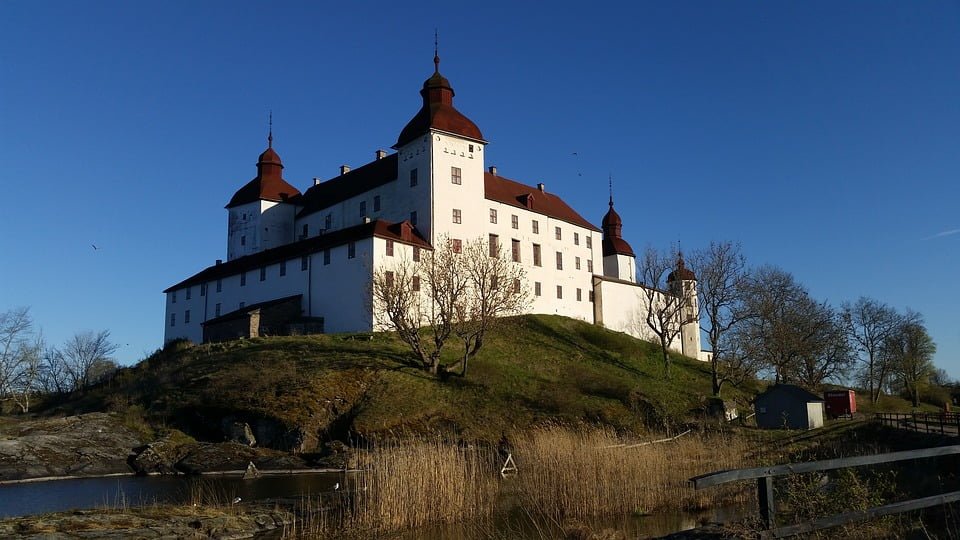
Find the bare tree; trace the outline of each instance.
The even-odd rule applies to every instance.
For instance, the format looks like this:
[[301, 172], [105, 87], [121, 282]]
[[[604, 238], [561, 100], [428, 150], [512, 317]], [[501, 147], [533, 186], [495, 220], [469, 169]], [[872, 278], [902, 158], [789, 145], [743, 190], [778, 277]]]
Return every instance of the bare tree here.
[[14, 401], [20, 408], [22, 413], [28, 413], [30, 409], [32, 396], [40, 390], [38, 385], [45, 347], [42, 334], [38, 333], [28, 342], [22, 343], [18, 349], [18, 365], [14, 373], [12, 384], [12, 396]]
[[75, 334], [64, 343], [54, 354], [59, 355], [70, 379], [72, 390], [81, 390], [86, 388], [96, 381], [94, 369], [97, 365], [105, 361], [110, 360], [110, 356], [117, 350], [117, 346], [109, 340], [110, 333], [107, 329], [99, 332], [88, 331]]
[[485, 242], [480, 238], [467, 244], [463, 254], [463, 266], [468, 282], [468, 291], [453, 309], [453, 332], [462, 342], [462, 357], [456, 364], [449, 366], [448, 370], [454, 370], [459, 363], [461, 377], [467, 375], [468, 361], [478, 353], [488, 332], [494, 330], [508, 316], [521, 313], [526, 305], [529, 297], [525, 271], [521, 265], [508, 259], [504, 255], [502, 247], [495, 239]]
[[916, 322], [902, 324], [898, 330], [885, 341], [883, 352], [889, 359], [894, 367], [895, 373], [906, 391], [910, 394], [914, 407], [918, 407], [920, 403], [920, 391], [934, 373], [935, 369], [932, 359], [936, 351], [936, 346], [923, 324]]
[[0, 313], [0, 400], [11, 395], [14, 382], [20, 369], [23, 358], [24, 349], [32, 336], [32, 319], [29, 314], [29, 308], [19, 307]]
[[71, 388], [70, 377], [63, 357], [56, 348], [48, 348], [44, 350], [42, 363], [40, 371], [38, 375], [38, 384], [42, 392], [55, 395], [63, 395], [70, 391]]
[[829, 305], [813, 300], [805, 288], [789, 273], [773, 266], [764, 266], [753, 272], [751, 278], [746, 282], [743, 308], [746, 316], [736, 330], [736, 338], [740, 341], [746, 355], [771, 372], [777, 382], [797, 382], [812, 388], [829, 378], [835, 378], [845, 373], [850, 361], [849, 351], [845, 346], [845, 336], [838, 332], [839, 324], [835, 312]]
[[903, 324], [917, 320], [919, 315], [908, 311], [906, 315], [901, 315], [891, 306], [870, 298], [860, 297], [855, 304], [844, 303], [843, 308], [843, 319], [848, 337], [856, 346], [863, 369], [862, 374], [869, 391], [870, 398], [873, 403], [877, 402], [884, 384], [893, 367], [890, 363], [886, 362], [887, 356], [880, 354], [885, 342], [900, 329]]
[[701, 329], [706, 335], [712, 354], [710, 362], [713, 395], [719, 397], [723, 383], [739, 384], [746, 378], [755, 374], [755, 368], [749, 364], [749, 359], [738, 352], [737, 344], [730, 336], [733, 329], [748, 316], [743, 307], [744, 286], [749, 274], [739, 245], [729, 242], [711, 243], [708, 248], [695, 252], [691, 260], [698, 276], [698, 288]]
[[670, 291], [667, 279], [671, 271], [677, 268], [682, 259], [676, 260], [670, 252], [662, 252], [648, 246], [641, 261], [639, 272], [642, 283], [641, 306], [640, 318], [645, 327], [656, 337], [661, 349], [665, 376], [670, 377], [670, 366], [669, 347], [680, 334], [684, 325], [696, 322], [696, 316], [682, 290]]
[[[384, 324], [410, 347], [422, 368], [435, 374], [460, 369], [461, 376], [466, 376], [468, 363], [481, 349], [486, 335], [497, 327], [502, 317], [522, 312], [527, 296], [522, 266], [504, 258], [499, 246], [489, 246], [482, 238], [464, 244], [444, 237], [432, 252], [422, 252], [419, 263], [399, 258], [394, 264], [377, 269], [374, 273], [372, 297], [374, 309], [384, 315]], [[440, 360], [442, 348], [453, 335], [464, 345], [460, 359], [452, 365], [442, 366]]]

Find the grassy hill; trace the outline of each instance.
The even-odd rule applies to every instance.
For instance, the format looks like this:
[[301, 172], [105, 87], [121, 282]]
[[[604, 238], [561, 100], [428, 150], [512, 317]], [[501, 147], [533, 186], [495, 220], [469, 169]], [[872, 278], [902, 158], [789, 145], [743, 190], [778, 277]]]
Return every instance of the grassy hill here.
[[[235, 421], [251, 423], [258, 439], [276, 447], [310, 451], [325, 440], [361, 440], [372, 437], [437, 433], [467, 440], [497, 440], [501, 435], [536, 424], [584, 422], [635, 431], [679, 424], [701, 416], [703, 397], [710, 395], [709, 365], [676, 355], [670, 379], [665, 378], [656, 345], [565, 317], [536, 315], [513, 318], [503, 330], [487, 339], [467, 378], [451, 377], [443, 381], [403, 363], [409, 352], [392, 334], [355, 335], [351, 334], [261, 338], [217, 344], [169, 347], [131, 368], [121, 370], [114, 379], [65, 406], [77, 412], [93, 410], [141, 410], [150, 424], [176, 427], [200, 439], [223, 440], [223, 424]], [[746, 403], [746, 395], [734, 388], [724, 388], [724, 397]], [[456, 345], [451, 342], [450, 362]]]

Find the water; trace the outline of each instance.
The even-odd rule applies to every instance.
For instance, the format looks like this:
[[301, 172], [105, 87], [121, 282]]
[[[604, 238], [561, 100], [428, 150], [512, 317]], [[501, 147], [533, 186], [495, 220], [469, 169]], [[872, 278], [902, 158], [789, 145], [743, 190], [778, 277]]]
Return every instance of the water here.
[[132, 476], [72, 479], [18, 484], [0, 485], [0, 518], [81, 509], [105, 507], [137, 506], [156, 503], [181, 503], [189, 499], [192, 484], [203, 481], [206, 486], [212, 486], [218, 498], [229, 501], [238, 496], [247, 501], [268, 498], [295, 497], [302, 494], [314, 494], [332, 490], [335, 483], [343, 480], [341, 473], [311, 473], [294, 475], [266, 476], [251, 480], [244, 480], [239, 477], [218, 476], [214, 477], [156, 476], [144, 477]]
[[[238, 496], [247, 501], [270, 498], [286, 498], [332, 491], [337, 482], [347, 485], [341, 473], [306, 473], [293, 475], [267, 476], [246, 481], [236, 476], [209, 476], [203, 477], [173, 476], [85, 478], [18, 484], [0, 485], [0, 518], [100, 507], [116, 508], [162, 503], [182, 503], [190, 500], [191, 488], [201, 482], [206, 495], [212, 493], [221, 501], [229, 501]], [[563, 533], [561, 525], [551, 523], [533, 522], [514, 501], [502, 501], [504, 506], [490, 523], [464, 523], [438, 526], [397, 533], [390, 538], [409, 540], [439, 540], [448, 538], [479, 539], [491, 538], [491, 528], [496, 537], [537, 540]], [[756, 509], [750, 504], [719, 508], [701, 512], [676, 511], [645, 516], [602, 517], [586, 521], [584, 525], [595, 531], [610, 529], [625, 532], [629, 538], [645, 538], [693, 528], [705, 521], [721, 522], [738, 519]]]

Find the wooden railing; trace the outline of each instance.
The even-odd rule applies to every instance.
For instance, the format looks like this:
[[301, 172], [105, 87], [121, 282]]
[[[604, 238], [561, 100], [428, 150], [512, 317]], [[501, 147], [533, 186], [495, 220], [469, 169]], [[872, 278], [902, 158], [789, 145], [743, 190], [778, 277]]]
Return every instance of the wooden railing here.
[[917, 459], [960, 454], [960, 445], [940, 447], [873, 455], [745, 469], [715, 472], [690, 479], [696, 490], [736, 481], [756, 480], [759, 510], [764, 529], [760, 536], [764, 538], [781, 538], [841, 525], [862, 520], [960, 501], [960, 491], [894, 503], [863, 510], [834, 515], [803, 523], [777, 527], [776, 520], [776, 510], [773, 481], [775, 477]]
[[960, 435], [960, 413], [941, 413], [875, 413], [875, 420], [885, 426], [911, 430], [923, 433], [936, 433], [955, 436]]

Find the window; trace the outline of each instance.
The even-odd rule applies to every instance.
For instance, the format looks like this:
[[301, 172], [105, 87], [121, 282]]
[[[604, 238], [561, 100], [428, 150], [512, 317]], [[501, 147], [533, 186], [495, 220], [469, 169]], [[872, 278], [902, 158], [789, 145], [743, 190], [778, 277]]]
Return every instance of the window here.
[[218, 279], [216, 283], [216, 292], [218, 293], [222, 292], [222, 279]]
[[301, 271], [305, 271], [308, 269], [309, 265], [309, 256], [305, 255], [301, 257]]
[[451, 180], [452, 184], [458, 185], [462, 184], [462, 177], [461, 168], [457, 167], [451, 167]]
[[592, 290], [588, 292], [588, 298], [589, 302], [594, 302], [594, 290], [593, 292]]
[[413, 276], [412, 279], [412, 290], [415, 291], [420, 291], [420, 277], [418, 276]]
[[473, 144], [469, 144], [468, 147], [469, 147], [468, 150], [470, 153], [474, 152], [474, 146]]
[[489, 257], [499, 257], [499, 245], [498, 236], [490, 233], [489, 238]]
[[187, 287], [186, 290], [186, 295], [185, 293], [186, 300], [190, 300], [192, 295], [192, 287]]
[[246, 285], [246, 273], [244, 272], [243, 271], [240, 275], [240, 286], [242, 287]]
[[242, 235], [240, 240], [240, 244], [241, 246], [245, 246], [246, 244], [246, 236], [244, 235]]
[[367, 214], [367, 210], [366, 201], [360, 201], [360, 216], [364, 218]]
[[184, 324], [189, 324], [190, 322], [190, 310], [185, 310], [184, 319]]
[[593, 263], [592, 259], [587, 261], [587, 270], [592, 273], [593, 271]]
[[328, 230], [332, 228], [332, 214], [327, 214], [325, 217], [324, 226], [325, 230]]
[[580, 270], [581, 268], [581, 261], [580, 257], [575, 257], [575, 269]]
[[173, 327], [176, 325], [176, 320], [175, 313], [171, 313], [170, 318], [170, 326]]
[[416, 246], [414, 246], [413, 251], [413, 261], [418, 262], [420, 261], [420, 248]]
[[215, 308], [215, 316], [218, 317], [221, 315], [221, 303], [216, 303]]
[[172, 298], [171, 301], [173, 303], [177, 303], [177, 291], [173, 291], [171, 297]]
[[541, 246], [538, 244], [533, 244], [533, 264], [536, 266], [542, 266], [541, 259]]
[[302, 227], [302, 235], [300, 235], [304, 238], [308, 237], [309, 226], [308, 224], [304, 224]]
[[200, 296], [202, 297], [206, 296], [207, 285], [206, 283], [202, 283], [200, 286]]
[[453, 223], [458, 224], [462, 223], [462, 214], [460, 209], [453, 209], [452, 212], [452, 219]]
[[518, 229], [519, 227], [519, 220], [517, 215], [512, 215], [511, 218], [511, 225], [513, 229]]
[[385, 287], [390, 290], [394, 284], [394, 271], [386, 271], [384, 275], [385, 279]]
[[279, 269], [279, 276], [283, 277], [284, 276], [286, 275], [286, 261], [284, 260], [280, 262]]
[[491, 290], [497, 290], [499, 285], [497, 274], [496, 276], [495, 274], [491, 276]]
[[261, 267], [260, 270], [260, 281], [265, 281], [266, 279], [266, 267]]
[[558, 299], [562, 299], [563, 295], [562, 287], [561, 285], [557, 285], [556, 290], [557, 288], [557, 297]]
[[412, 225], [416, 226], [417, 224], [417, 212], [413, 210], [410, 214], [410, 218], [409, 220]]
[[562, 252], [557, 251], [559, 252], [556, 252], [556, 266], [557, 270], [563, 270], [563, 267]]
[[534, 292], [535, 296], [541, 296], [542, 292], [541, 287], [541, 283], [539, 282], [535, 282], [534, 285]]
[[516, 239], [512, 239], [512, 250], [511, 248], [512, 260], [514, 262], [521, 262], [520, 245], [520, 241]]
[[409, 176], [409, 183], [410, 187], [414, 187], [417, 186], [418, 182], [418, 172], [416, 168], [415, 168], [410, 171]]
[[539, 234], [539, 225], [538, 220], [533, 220], [532, 223], [532, 232], [535, 234]]
[[520, 279], [514, 279], [513, 284], [513, 291], [515, 294], [520, 292], [521, 288], [521, 283]]
[[555, 227], [555, 236], [556, 240], [562, 240], [562, 235], [561, 228], [559, 227]]
[[497, 222], [497, 210], [491, 208], [489, 211], [489, 217], [490, 223], [492, 223], [496, 224]]
[[373, 201], [373, 208], [374, 212], [379, 212], [381, 209], [381, 198], [379, 195], [375, 195]]
[[245, 307], [245, 302], [241, 301], [240, 303], [239, 301], [239, 308], [241, 309]]
[[575, 232], [574, 233], [574, 243], [575, 245], [579, 245], [579, 233]]
[[592, 249], [592, 236], [590, 236], [588, 235], [585, 239], [586, 243], [586, 247], [589, 249]]
[[330, 263], [331, 257], [330, 255], [331, 253], [329, 248], [323, 250], [323, 265], [329, 265]]
[[356, 254], [356, 247], [355, 242], [352, 242], [348, 243], [348, 259], [352, 259], [355, 258]]
[[394, 256], [394, 241], [389, 239], [387, 240], [386, 241], [386, 255], [389, 256]]
[[462, 241], [459, 239], [451, 239], [451, 248], [454, 253], [461, 253], [462, 251]]
[[576, 291], [576, 300], [579, 301], [577, 302], [582, 301], [582, 290], [579, 288], [577, 288]]

